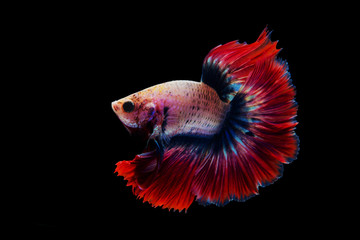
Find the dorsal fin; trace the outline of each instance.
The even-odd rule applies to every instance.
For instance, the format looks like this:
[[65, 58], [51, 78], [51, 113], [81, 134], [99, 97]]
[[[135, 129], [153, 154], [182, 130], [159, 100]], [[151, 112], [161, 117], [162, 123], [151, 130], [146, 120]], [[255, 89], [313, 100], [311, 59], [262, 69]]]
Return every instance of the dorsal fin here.
[[280, 50], [276, 48], [276, 42], [271, 42], [270, 35], [267, 28], [265, 28], [256, 41], [252, 44], [240, 43], [237, 41], [233, 41], [223, 45], [220, 45], [212, 49], [204, 59], [202, 73], [201, 81], [215, 89], [221, 99], [225, 102], [230, 102], [239, 90], [242, 85], [251, 74], [255, 63], [259, 60], [270, 57], [275, 57]]

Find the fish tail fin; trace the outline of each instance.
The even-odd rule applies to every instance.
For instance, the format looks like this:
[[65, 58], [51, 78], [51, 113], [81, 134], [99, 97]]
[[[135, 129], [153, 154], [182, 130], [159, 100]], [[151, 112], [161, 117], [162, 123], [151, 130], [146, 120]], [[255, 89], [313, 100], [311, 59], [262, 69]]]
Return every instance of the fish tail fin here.
[[270, 41], [267, 29], [265, 29], [255, 43], [249, 45], [232, 42], [218, 47], [211, 51], [205, 60], [203, 72], [203, 82], [213, 87], [223, 101], [230, 102], [231, 107], [224, 121], [221, 131], [208, 143], [204, 144], [207, 161], [202, 160], [194, 181], [193, 190], [198, 201], [203, 204], [212, 204], [223, 205], [232, 200], [243, 201], [252, 196], [257, 195], [259, 186], [266, 186], [280, 178], [283, 170], [283, 165], [296, 159], [299, 147], [299, 140], [294, 131], [297, 124], [295, 119], [297, 112], [297, 104], [295, 100], [295, 89], [291, 82], [286, 61], [277, 59], [276, 55], [279, 51], [276, 47], [276, 43]]

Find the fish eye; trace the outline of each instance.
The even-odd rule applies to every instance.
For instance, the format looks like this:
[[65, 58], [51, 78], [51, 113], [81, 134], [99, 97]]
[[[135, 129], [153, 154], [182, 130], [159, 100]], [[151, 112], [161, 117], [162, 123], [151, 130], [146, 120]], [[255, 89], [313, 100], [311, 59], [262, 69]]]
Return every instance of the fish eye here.
[[134, 110], [134, 106], [135, 107], [133, 102], [131, 101], [125, 101], [127, 102], [123, 103], [123, 107], [122, 105], [124, 111], [128, 113], [132, 112]]

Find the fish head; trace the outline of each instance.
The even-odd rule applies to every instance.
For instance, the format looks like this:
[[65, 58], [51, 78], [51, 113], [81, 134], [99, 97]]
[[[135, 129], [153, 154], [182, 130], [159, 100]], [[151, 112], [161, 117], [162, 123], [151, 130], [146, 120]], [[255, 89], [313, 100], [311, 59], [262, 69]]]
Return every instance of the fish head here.
[[153, 124], [156, 119], [156, 108], [154, 102], [149, 99], [138, 94], [133, 94], [126, 97], [116, 101], [112, 102], [112, 108], [115, 113], [128, 131], [131, 135], [138, 134], [143, 134], [148, 135], [152, 133]]

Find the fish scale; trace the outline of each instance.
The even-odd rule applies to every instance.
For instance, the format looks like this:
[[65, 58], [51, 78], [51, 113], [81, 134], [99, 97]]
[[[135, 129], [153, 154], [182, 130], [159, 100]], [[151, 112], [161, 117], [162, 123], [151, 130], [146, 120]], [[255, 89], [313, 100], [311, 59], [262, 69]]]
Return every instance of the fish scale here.
[[173, 121], [168, 121], [165, 131], [165, 134], [170, 137], [180, 134], [180, 135], [195, 134], [200, 136], [211, 135], [215, 134], [220, 131], [223, 122], [230, 106], [231, 105], [222, 101], [214, 89], [203, 83], [186, 80], [176, 80], [156, 85], [141, 92], [154, 100], [155, 104], [168, 108], [167, 115], [167, 119], [177, 119]]

